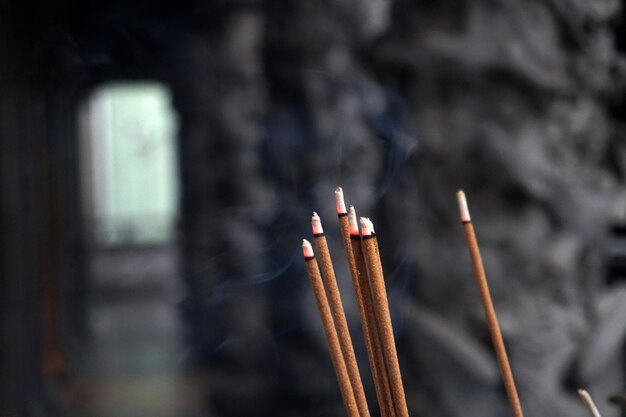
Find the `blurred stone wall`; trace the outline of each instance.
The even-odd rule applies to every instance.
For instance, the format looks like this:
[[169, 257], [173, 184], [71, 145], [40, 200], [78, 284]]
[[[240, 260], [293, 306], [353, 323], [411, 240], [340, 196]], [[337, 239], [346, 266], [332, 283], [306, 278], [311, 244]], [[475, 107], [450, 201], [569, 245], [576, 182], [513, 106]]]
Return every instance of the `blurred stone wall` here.
[[[622, 99], [624, 82], [622, 7], [618, 1], [463, 1], [329, 1], [318, 4], [296, 0], [246, 3], [217, 9], [204, 42], [193, 40], [187, 59], [192, 81], [207, 76], [212, 82], [201, 88], [185, 79], [179, 88], [178, 109], [193, 119], [181, 130], [184, 236], [191, 293], [186, 302], [198, 354], [212, 376], [218, 370], [229, 376], [209, 383], [209, 401], [218, 415], [310, 415], [342, 413], [338, 392], [298, 252], [299, 238], [308, 236], [309, 214], [316, 209], [334, 227], [332, 192], [339, 183], [360, 212], [374, 217], [380, 236], [410, 407], [413, 415], [501, 415], [508, 412], [456, 213], [454, 193], [460, 186], [467, 190], [526, 415], [585, 415], [573, 388], [589, 386], [606, 415], [616, 415], [606, 404], [608, 395], [622, 386], [624, 326], [618, 323], [626, 295], [622, 287], [607, 287], [605, 278], [606, 242], [623, 181]], [[357, 318], [336, 231], [330, 232], [350, 317], [358, 334]]]

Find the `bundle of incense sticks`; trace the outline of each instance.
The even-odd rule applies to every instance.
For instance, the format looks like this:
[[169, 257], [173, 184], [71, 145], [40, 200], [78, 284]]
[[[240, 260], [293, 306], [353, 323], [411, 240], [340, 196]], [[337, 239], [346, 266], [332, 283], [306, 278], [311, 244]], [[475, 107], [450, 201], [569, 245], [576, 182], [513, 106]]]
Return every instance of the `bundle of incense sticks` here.
[[[354, 207], [346, 208], [342, 188], [335, 190], [337, 212], [344, 245], [356, 298], [375, 390], [382, 417], [409, 417], [397, 354], [377, 239], [372, 222], [366, 218], [360, 218], [360, 232]], [[314, 291], [347, 414], [351, 417], [369, 417], [369, 411], [347, 324], [328, 246], [320, 218], [313, 212], [312, 228], [319, 261], [315, 257], [312, 246], [307, 240], [303, 240], [303, 252], [309, 277]], [[479, 291], [513, 417], [524, 417], [489, 289], [483, 264], [464, 192], [460, 190], [457, 194], [461, 221], [463, 225]]]
[[[366, 218], [360, 218], [361, 230], [358, 226], [355, 207], [346, 208], [342, 189], [338, 188], [335, 193], [338, 218], [358, 307], [369, 362], [381, 416], [386, 417], [409, 417], [396, 348], [377, 239], [372, 222]], [[317, 255], [316, 259], [312, 246], [307, 240], [303, 240], [303, 252], [308, 273], [314, 292], [346, 411], [349, 417], [369, 417], [370, 413], [353, 347], [329, 249], [321, 221], [316, 212], [312, 214], [312, 227]]]

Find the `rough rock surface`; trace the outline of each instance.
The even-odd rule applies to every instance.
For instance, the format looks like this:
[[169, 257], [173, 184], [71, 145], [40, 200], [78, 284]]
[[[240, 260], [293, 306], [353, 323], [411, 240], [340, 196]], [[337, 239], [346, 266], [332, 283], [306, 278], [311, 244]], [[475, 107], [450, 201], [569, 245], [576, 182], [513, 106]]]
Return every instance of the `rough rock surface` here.
[[[268, 345], [252, 354], [246, 338], [223, 339], [263, 362], [272, 350], [272, 368], [253, 372], [265, 398], [274, 395], [291, 400], [260, 411], [258, 398], [240, 402], [239, 380], [254, 386], [246, 367], [234, 373], [231, 393], [224, 387], [220, 398], [230, 398], [216, 409], [224, 415], [244, 415], [251, 409], [258, 415], [312, 415], [340, 413], [339, 397], [297, 248], [298, 237], [308, 234], [309, 211], [317, 210], [332, 229], [334, 225], [332, 190], [341, 183], [351, 203], [375, 219], [382, 245], [411, 415], [461, 416], [466, 415], [500, 416], [508, 412], [456, 213], [454, 193], [461, 186], [468, 194], [503, 331], [527, 416], [586, 415], [572, 389], [584, 384], [596, 395], [606, 416], [616, 415], [602, 401], [622, 384], [623, 325], [610, 324], [624, 294], [605, 286], [605, 245], [622, 174], [611, 161], [622, 146], [620, 120], [612, 109], [620, 104], [625, 69], [619, 38], [620, 2], [550, 1], [328, 1], [321, 4], [294, 0], [254, 3], [252, 12], [235, 10], [233, 21], [251, 19], [263, 40], [242, 48], [221, 38], [220, 43], [233, 51], [246, 50], [240, 64], [228, 61], [227, 72], [236, 74], [248, 65], [257, 78], [236, 77], [222, 100], [213, 103], [234, 120], [227, 134], [250, 139], [263, 153], [262, 163], [253, 152], [245, 160], [229, 135], [232, 168], [216, 170], [205, 166], [206, 175], [190, 177], [193, 184], [211, 173], [231, 182], [263, 180], [263, 185], [245, 184], [242, 194], [264, 191], [274, 204], [260, 206], [261, 222], [252, 215], [253, 202], [218, 201], [226, 248], [233, 248], [236, 268], [260, 268], [252, 274], [275, 279], [263, 284], [269, 301], [253, 304], [269, 318], [244, 328], [251, 340]], [[336, 232], [330, 231], [351, 320], [358, 322]], [[190, 245], [190, 262], [207, 257], [205, 246]], [[201, 274], [207, 279], [233, 280], [221, 270]], [[235, 108], [262, 108], [263, 117], [251, 112], [228, 113]], [[186, 233], [208, 235], [191, 219]], [[273, 261], [275, 265], [238, 261], [256, 258]], [[260, 224], [262, 233], [250, 236], [247, 231]], [[197, 124], [205, 135], [216, 126]], [[220, 294], [220, 285], [213, 284], [211, 292]], [[595, 336], [608, 327], [601, 342]], [[233, 23], [227, 33], [242, 29]]]

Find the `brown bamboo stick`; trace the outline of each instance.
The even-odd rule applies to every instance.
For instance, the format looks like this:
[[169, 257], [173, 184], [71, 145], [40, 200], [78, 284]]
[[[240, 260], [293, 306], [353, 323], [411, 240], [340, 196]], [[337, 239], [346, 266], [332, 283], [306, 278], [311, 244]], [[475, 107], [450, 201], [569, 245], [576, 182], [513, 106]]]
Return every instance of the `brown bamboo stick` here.
[[[365, 344], [379, 407], [382, 417], [394, 417], [393, 409], [382, 353], [380, 349], [380, 342], [373, 318], [368, 319], [364, 297], [370, 293], [368, 278], [360, 246], [360, 237], [354, 207], [350, 206], [350, 214], [348, 214], [342, 188], [338, 187], [335, 191], [336, 206], [342, 238], [356, 297]], [[353, 246], [358, 246], [357, 252], [360, 256], [361, 264], [359, 269], [356, 264]], [[373, 314], [370, 298], [369, 305], [369, 314]], [[384, 385], [386, 381], [387, 395]], [[352, 221], [355, 223], [351, 229]], [[350, 242], [354, 238], [356, 242]]]
[[312, 219], [312, 225], [315, 243], [319, 257], [320, 268], [322, 272], [322, 277], [330, 306], [332, 316], [334, 321], [343, 355], [358, 408], [359, 413], [361, 417], [369, 417], [370, 415], [364, 390], [344, 310], [327, 242], [319, 216], [314, 211]]
[[362, 245], [366, 263], [370, 276], [370, 283], [376, 319], [380, 333], [383, 354], [387, 367], [388, 375], [393, 398], [396, 415], [400, 417], [409, 417], [408, 410], [396, 348], [383, 273], [377, 241], [372, 222], [368, 219], [361, 217], [361, 225]]
[[333, 364], [346, 411], [348, 417], [359, 417], [359, 412], [340, 345], [338, 335], [333, 320], [317, 260], [316, 259], [311, 245], [307, 240], [303, 240], [303, 254], [305, 261], [307, 271], [313, 290], [329, 348], [331, 359]]
[[513, 417], [524, 417], [512, 372], [493, 303], [490, 292], [479, 248], [470, 215], [465, 195], [463, 191], [458, 191], [457, 197], [460, 213], [461, 221], [463, 225], [468, 247], [474, 270], [476, 281], [480, 294], [493, 344]]
[[591, 396], [587, 390], [583, 389], [578, 389], [578, 393], [580, 397], [587, 407], [593, 417], [602, 417]]
[[382, 345], [373, 307], [373, 301], [370, 283], [362, 248], [361, 237], [359, 232], [356, 214], [354, 207], [350, 206], [348, 218], [351, 249], [356, 269], [365, 315], [365, 323], [364, 330], [366, 342], [371, 350], [368, 353], [381, 414], [391, 417], [396, 417], [393, 398], [391, 391], [387, 369], [382, 351]]

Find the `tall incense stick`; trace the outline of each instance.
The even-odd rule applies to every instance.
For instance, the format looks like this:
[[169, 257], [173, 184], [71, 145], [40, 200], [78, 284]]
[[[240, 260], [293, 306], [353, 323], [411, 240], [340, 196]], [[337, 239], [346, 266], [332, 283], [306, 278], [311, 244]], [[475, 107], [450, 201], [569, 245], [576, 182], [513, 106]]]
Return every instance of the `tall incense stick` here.
[[368, 338], [368, 332], [361, 287], [359, 281], [357, 268], [352, 250], [352, 246], [350, 236], [350, 223], [345, 203], [342, 189], [339, 186], [335, 191], [336, 204], [341, 234], [346, 255], [348, 261], [349, 269], [353, 284], [363, 330], [368, 351], [368, 356], [370, 352], [370, 346]]
[[362, 244], [367, 266], [370, 276], [370, 282], [376, 315], [376, 319], [379, 327], [380, 334], [382, 341], [382, 348], [385, 359], [394, 402], [395, 410], [398, 417], [409, 417], [408, 411], [397, 354], [387, 296], [380, 256], [378, 249], [378, 245], [372, 222], [365, 218], [360, 219], [361, 224]]
[[373, 378], [380, 410], [382, 416], [395, 417], [394, 403], [389, 381], [387, 369], [382, 351], [382, 345], [374, 311], [371, 287], [363, 253], [361, 238], [359, 231], [356, 214], [354, 207], [350, 206], [348, 218], [351, 250], [355, 264], [365, 316], [361, 318]]
[[460, 212], [460, 216], [464, 229], [468, 247], [474, 270], [476, 281], [482, 301], [488, 325], [507, 395], [513, 417], [523, 417], [523, 413], [517, 391], [504, 343], [490, 293], [485, 272], [476, 237], [464, 192], [458, 190], [457, 197]]
[[359, 417], [359, 413], [346, 366], [333, 320], [324, 287], [318, 264], [311, 245], [307, 240], [303, 240], [302, 248], [308, 274], [313, 290], [322, 322], [330, 353], [332, 362], [335, 370], [340, 390], [348, 417]]
[[312, 221], [312, 226], [315, 243], [319, 256], [320, 267], [322, 272], [322, 276], [336, 330], [338, 335], [342, 353], [347, 367], [348, 373], [358, 408], [359, 414], [363, 417], [369, 417], [370, 415], [360, 374], [348, 326], [335, 275], [330, 253], [319, 216], [313, 212]]
[[592, 415], [594, 417], [602, 417], [593, 400], [589, 392], [584, 389], [580, 389], [579, 388], [578, 393], [580, 397], [585, 404]]

